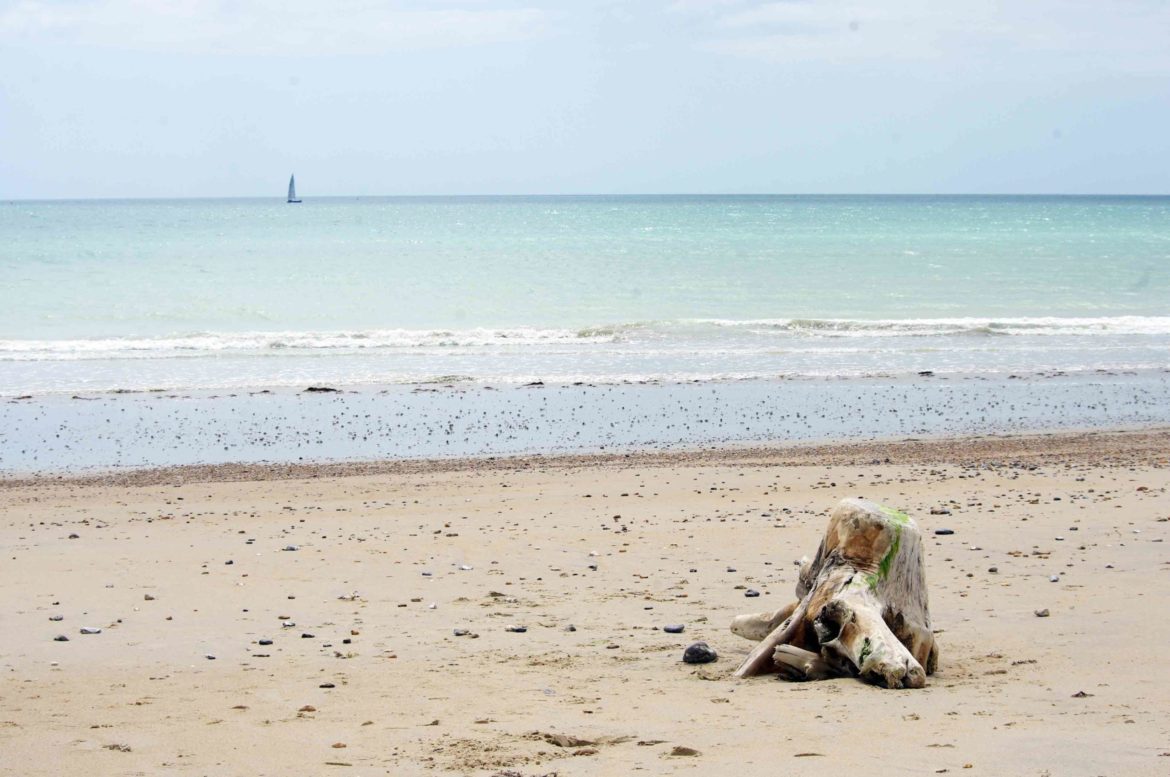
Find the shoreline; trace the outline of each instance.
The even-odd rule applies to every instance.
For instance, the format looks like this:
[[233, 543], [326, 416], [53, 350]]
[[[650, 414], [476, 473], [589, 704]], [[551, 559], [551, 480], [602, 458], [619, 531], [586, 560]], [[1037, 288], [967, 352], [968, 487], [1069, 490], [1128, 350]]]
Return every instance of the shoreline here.
[[751, 465], [755, 467], [912, 465], [995, 466], [1012, 467], [1093, 462], [1103, 466], [1170, 466], [1170, 426], [1143, 428], [1057, 430], [947, 437], [854, 441], [727, 445], [698, 448], [615, 453], [547, 454], [303, 463], [233, 463], [147, 467], [88, 473], [62, 473], [0, 474], [0, 490], [52, 485], [138, 487], [208, 483], [261, 482], [456, 473], [466, 471], [576, 470], [599, 467], [644, 468]]
[[118, 394], [80, 400], [57, 398], [0, 402], [0, 476], [79, 474], [178, 466], [314, 465], [395, 460], [424, 461], [543, 455], [565, 456], [699, 450], [714, 447], [742, 447], [997, 435], [1074, 430], [1170, 428], [1170, 372], [1145, 374], [954, 380], [932, 377], [904, 380], [749, 381], [714, 383], [591, 385], [533, 385], [506, 390], [438, 386], [389, 388], [374, 392], [294, 391], [235, 394]]

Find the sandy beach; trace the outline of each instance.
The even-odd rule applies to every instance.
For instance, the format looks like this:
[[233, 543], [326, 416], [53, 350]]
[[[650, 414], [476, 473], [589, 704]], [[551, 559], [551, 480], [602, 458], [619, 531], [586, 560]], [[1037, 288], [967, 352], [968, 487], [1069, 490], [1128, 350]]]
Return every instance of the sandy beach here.
[[[7, 774], [379, 774], [560, 775], [709, 773], [1079, 775], [1164, 774], [1170, 767], [1170, 677], [1161, 666], [1167, 606], [1170, 431], [1146, 431], [625, 455], [283, 467], [231, 466], [143, 470], [106, 476], [0, 480], [0, 699], [0, 772]], [[779, 607], [794, 599], [795, 560], [814, 551], [830, 509], [846, 496], [865, 496], [910, 512], [926, 536], [928, 582], [942, 661], [925, 690], [887, 691], [850, 679], [800, 684], [730, 676], [752, 645], [727, 631], [733, 615]], [[720, 660], [698, 667], [681, 663], [682, 650], [697, 639], [710, 643]], [[664, 633], [666, 624], [684, 624], [683, 634]]]

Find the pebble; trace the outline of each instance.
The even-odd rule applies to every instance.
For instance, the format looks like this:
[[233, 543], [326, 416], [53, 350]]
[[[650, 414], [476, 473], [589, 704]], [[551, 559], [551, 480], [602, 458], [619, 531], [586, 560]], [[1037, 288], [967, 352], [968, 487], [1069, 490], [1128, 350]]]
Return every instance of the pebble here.
[[79, 539], [80, 537], [81, 536], [75, 533], [73, 533], [68, 536], [68, 539]]
[[69, 638], [65, 635], [61, 634], [54, 637], [54, 641], [65, 642], [69, 641]]
[[81, 634], [91, 635], [96, 634], [102, 634], [102, 628], [92, 627], [83, 627], [79, 630]]
[[703, 664], [712, 662], [718, 659], [715, 651], [709, 647], [707, 643], [703, 642], [696, 642], [687, 647], [683, 655], [683, 662], [690, 664]]
[[990, 567], [989, 566], [988, 572], [994, 574], [998, 573], [998, 567], [994, 566]]
[[1044, 608], [1045, 609], [1036, 610], [1034, 613], [1036, 617], [1043, 618], [1049, 617], [1050, 613], [1048, 609]]
[[334, 683], [325, 683], [319, 684], [319, 688], [326, 689], [331, 689], [336, 687]]
[[301, 638], [304, 639], [314, 639], [315, 635], [311, 633], [302, 633]]
[[946, 528], [935, 529], [934, 534], [938, 536], [945, 536], [954, 534], [954, 530]]
[[671, 624], [663, 627], [663, 631], [667, 633], [671, 633], [676, 634], [683, 632], [685, 627], [681, 624]]
[[272, 645], [274, 640], [268, 639], [259, 639], [258, 644], [262, 646]]
[[463, 564], [465, 565], [460, 565], [459, 569], [463, 571], [470, 571], [474, 568], [470, 565], [469, 565]]
[[574, 632], [577, 630], [574, 624], [569, 624], [563, 629], [567, 632]]
[[50, 621], [62, 621], [64, 616], [59, 614], [55, 614], [48, 617]]
[[144, 594], [144, 600], [147, 601], [154, 601], [156, 597], [154, 595], [147, 593], [148, 594]]
[[453, 635], [457, 637], [466, 636], [470, 634], [470, 630], [462, 628], [457, 628], [453, 630]]
[[1054, 574], [1049, 577], [1049, 581], [1052, 582], [1059, 582], [1059, 576]]
[[291, 552], [298, 551], [300, 547], [291, 544], [286, 546], [281, 550]]
[[207, 654], [206, 653], [205, 658], [209, 660], [216, 660], [216, 656], [211, 654]]
[[745, 597], [752, 598], [760, 596], [760, 591], [753, 589], [747, 589], [744, 594]]
[[506, 627], [505, 631], [513, 633], [524, 633], [528, 630], [525, 626], [514, 625]]

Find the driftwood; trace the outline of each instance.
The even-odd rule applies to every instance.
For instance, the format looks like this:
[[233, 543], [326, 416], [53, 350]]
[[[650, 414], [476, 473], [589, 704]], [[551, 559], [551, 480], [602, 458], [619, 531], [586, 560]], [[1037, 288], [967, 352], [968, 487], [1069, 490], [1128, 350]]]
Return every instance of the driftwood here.
[[760, 642], [734, 674], [740, 678], [774, 671], [791, 680], [814, 680], [853, 675], [892, 688], [921, 688], [937, 666], [938, 652], [931, 629], [921, 539], [916, 523], [905, 514], [863, 499], [846, 499], [835, 509], [814, 560], [802, 559], [796, 593], [800, 599], [778, 611], [738, 616], [730, 628], [736, 635]]

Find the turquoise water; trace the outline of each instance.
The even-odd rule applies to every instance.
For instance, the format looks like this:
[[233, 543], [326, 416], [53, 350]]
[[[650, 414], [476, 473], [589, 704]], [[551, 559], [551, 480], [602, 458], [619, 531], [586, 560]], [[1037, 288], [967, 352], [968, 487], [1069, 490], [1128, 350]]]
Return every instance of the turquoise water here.
[[123, 389], [277, 386], [326, 381], [348, 385], [461, 379], [482, 382], [668, 380], [905, 374], [926, 370], [967, 374], [1091, 370], [1155, 370], [1170, 367], [1170, 197], [659, 197], [589, 197], [311, 199], [298, 206], [275, 200], [0, 202], [0, 394]]

